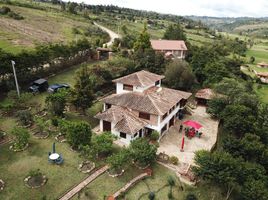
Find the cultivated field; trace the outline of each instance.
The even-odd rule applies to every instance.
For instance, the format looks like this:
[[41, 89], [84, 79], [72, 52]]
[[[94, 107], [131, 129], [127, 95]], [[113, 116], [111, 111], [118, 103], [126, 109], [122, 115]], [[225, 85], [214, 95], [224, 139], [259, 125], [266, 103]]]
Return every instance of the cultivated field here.
[[[23, 49], [29, 49], [33, 48], [36, 44], [60, 43], [65, 43], [77, 40], [84, 37], [92, 41], [99, 36], [93, 36], [85, 35], [84, 33], [96, 28], [91, 22], [91, 21], [82, 17], [78, 15], [74, 15], [60, 11], [58, 6], [53, 9], [49, 7], [44, 10], [8, 5], [0, 3], [0, 7], [4, 6], [8, 6], [11, 10], [19, 14], [25, 18], [22, 20], [16, 20], [12, 18], [8, 17], [4, 15], [0, 15], [0, 47], [6, 51], [14, 53], [20, 52]], [[80, 32], [78, 35], [77, 31]]]

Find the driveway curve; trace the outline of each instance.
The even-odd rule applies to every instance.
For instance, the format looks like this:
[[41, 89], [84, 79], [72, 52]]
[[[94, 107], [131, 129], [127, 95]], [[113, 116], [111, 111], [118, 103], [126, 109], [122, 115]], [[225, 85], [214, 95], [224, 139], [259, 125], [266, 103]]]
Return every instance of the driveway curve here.
[[106, 44], [109, 48], [111, 46], [116, 38], [121, 38], [121, 35], [120, 35], [109, 29], [95, 22], [94, 21], [94, 25], [95, 25], [104, 31], [108, 33], [110, 37], [110, 41], [104, 44], [105, 46]]

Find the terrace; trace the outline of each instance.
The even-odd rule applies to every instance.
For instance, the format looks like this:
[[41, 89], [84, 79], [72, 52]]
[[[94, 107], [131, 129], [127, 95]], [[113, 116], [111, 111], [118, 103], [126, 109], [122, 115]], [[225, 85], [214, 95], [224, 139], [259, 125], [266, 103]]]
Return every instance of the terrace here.
[[[186, 163], [191, 165], [194, 164], [194, 160], [195, 152], [199, 150], [211, 150], [215, 146], [217, 139], [218, 127], [219, 121], [212, 119], [208, 113], [206, 113], [206, 107], [202, 106], [198, 106], [197, 108], [193, 110], [191, 115], [185, 115], [183, 120], [180, 121], [176, 120], [175, 126], [171, 127], [165, 135], [160, 142], [160, 146], [158, 149], [158, 153], [163, 152], [170, 156], [176, 156], [179, 160], [180, 163]], [[179, 131], [181, 123], [187, 120], [193, 120], [199, 122], [203, 127], [199, 129], [203, 133], [201, 137], [197, 137], [189, 138], [185, 137], [184, 147], [184, 151], [181, 151], [182, 138], [184, 134], [184, 131]]]

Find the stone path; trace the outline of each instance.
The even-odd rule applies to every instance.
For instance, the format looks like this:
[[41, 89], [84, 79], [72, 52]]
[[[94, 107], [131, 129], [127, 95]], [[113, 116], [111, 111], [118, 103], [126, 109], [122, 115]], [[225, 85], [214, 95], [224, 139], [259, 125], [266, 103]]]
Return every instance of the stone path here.
[[139, 181], [143, 179], [143, 178], [147, 176], [151, 176], [152, 172], [151, 168], [150, 170], [149, 168], [148, 172], [145, 172], [136, 177], [130, 181], [123, 187], [112, 195], [108, 197], [108, 200], [114, 200], [118, 197], [121, 196], [119, 195], [125, 192], [131, 187]]
[[70, 199], [81, 190], [94, 180], [99, 176], [109, 169], [109, 166], [107, 165], [103, 167], [98, 170], [88, 177], [76, 186], [65, 194], [65, 195], [58, 199], [61, 200], [68, 200]]

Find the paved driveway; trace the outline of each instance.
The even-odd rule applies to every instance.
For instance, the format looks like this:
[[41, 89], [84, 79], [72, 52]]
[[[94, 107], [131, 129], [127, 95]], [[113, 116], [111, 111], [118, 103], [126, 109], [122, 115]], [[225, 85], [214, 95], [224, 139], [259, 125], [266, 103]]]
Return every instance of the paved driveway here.
[[[186, 115], [182, 121], [177, 120], [175, 126], [171, 127], [166, 134], [160, 141], [160, 146], [158, 149], [158, 153], [163, 152], [170, 156], [174, 156], [178, 157], [179, 161], [185, 163], [189, 164], [193, 164], [194, 154], [195, 151], [203, 149], [207, 150], [211, 150], [215, 144], [217, 139], [218, 125], [218, 121], [211, 118], [206, 112], [206, 107], [198, 106], [195, 110], [194, 108], [192, 115]], [[179, 132], [179, 128], [180, 124], [184, 121], [189, 120], [189, 119], [197, 121], [204, 126], [199, 130], [204, 133], [200, 138], [196, 137], [189, 139], [185, 136], [184, 152], [180, 151], [183, 132]]]

